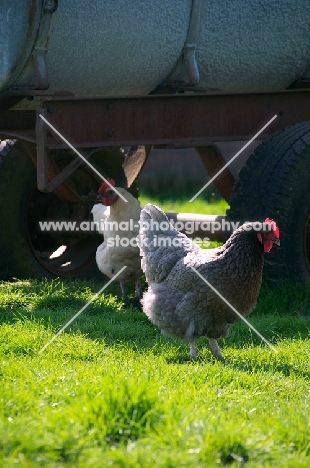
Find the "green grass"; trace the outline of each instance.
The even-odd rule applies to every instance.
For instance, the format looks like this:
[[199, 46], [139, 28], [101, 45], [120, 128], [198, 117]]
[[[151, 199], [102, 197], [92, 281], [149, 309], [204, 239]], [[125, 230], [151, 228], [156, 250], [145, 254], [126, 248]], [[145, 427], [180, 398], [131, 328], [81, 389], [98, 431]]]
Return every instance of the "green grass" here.
[[139, 195], [139, 199], [141, 206], [145, 206], [148, 202], [156, 205], [160, 207], [163, 211], [168, 212], [176, 212], [195, 213], [215, 215], [225, 215], [228, 206], [227, 202], [223, 199], [212, 199], [209, 201], [199, 198], [199, 197], [192, 202], [188, 202], [189, 198], [184, 198], [176, 197], [176, 199], [163, 197], [164, 198], [159, 197], [157, 198], [151, 197], [151, 198], [142, 193]]
[[0, 347], [2, 366], [2, 399], [4, 467], [37, 467], [163, 467], [167, 468], [192, 467], [310, 467], [309, 391], [310, 361], [310, 293], [289, 285], [273, 287], [263, 286], [256, 309], [249, 320], [279, 351], [275, 354], [254, 335], [243, 322], [233, 325], [229, 338], [219, 341], [226, 361], [218, 363], [211, 355], [203, 338], [198, 341], [199, 357], [194, 363], [189, 360], [187, 347], [178, 341], [164, 338], [139, 310], [123, 305], [113, 294], [100, 295], [41, 355], [40, 350], [53, 336], [100, 288], [101, 284], [82, 282], [19, 281], [0, 284]]

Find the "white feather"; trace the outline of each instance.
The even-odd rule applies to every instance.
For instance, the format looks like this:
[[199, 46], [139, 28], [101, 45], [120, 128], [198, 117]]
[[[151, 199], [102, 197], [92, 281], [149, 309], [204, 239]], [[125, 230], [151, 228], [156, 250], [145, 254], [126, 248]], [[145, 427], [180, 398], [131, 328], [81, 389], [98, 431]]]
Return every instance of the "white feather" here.
[[103, 226], [104, 222], [109, 215], [110, 213], [110, 207], [105, 206], [101, 203], [99, 203], [94, 205], [91, 211], [91, 212], [93, 216], [93, 221], [98, 224], [98, 232], [104, 235], [104, 231]]

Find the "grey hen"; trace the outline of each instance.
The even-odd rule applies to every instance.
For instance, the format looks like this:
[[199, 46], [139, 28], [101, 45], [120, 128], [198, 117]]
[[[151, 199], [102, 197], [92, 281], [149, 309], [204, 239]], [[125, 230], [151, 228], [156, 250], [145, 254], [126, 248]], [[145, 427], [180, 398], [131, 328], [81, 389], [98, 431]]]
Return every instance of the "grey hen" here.
[[193, 359], [197, 356], [195, 340], [203, 335], [208, 338], [211, 351], [216, 357], [221, 359], [222, 355], [217, 342], [218, 338], [227, 336], [230, 326], [239, 318], [235, 313], [191, 268], [195, 269], [244, 316], [249, 315], [255, 306], [261, 285], [264, 260], [264, 252], [269, 252], [274, 244], [279, 245], [279, 230], [274, 221], [267, 218], [258, 231], [258, 222], [244, 224], [236, 230], [222, 247], [212, 250], [202, 250], [183, 234], [176, 230], [169, 222], [164, 212], [154, 205], [147, 204], [141, 212], [139, 244], [140, 244], [141, 265], [148, 283], [148, 289], [143, 296], [142, 303], [144, 312], [152, 322], [159, 327], [163, 334], [179, 338], [190, 345], [190, 354]]

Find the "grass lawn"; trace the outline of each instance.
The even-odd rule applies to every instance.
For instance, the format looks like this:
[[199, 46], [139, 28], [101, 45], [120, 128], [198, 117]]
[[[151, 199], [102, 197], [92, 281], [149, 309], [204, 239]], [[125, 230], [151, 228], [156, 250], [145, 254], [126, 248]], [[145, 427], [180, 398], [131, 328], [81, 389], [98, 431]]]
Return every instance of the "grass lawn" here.
[[170, 199], [165, 196], [156, 198], [152, 197], [151, 199], [144, 194], [142, 192], [139, 196], [139, 200], [142, 207], [149, 203], [149, 202], [158, 206], [165, 212], [176, 212], [195, 213], [215, 215], [225, 215], [228, 206], [227, 202], [223, 199], [216, 200], [212, 200], [212, 202], [208, 202], [201, 197], [199, 197], [192, 202], [188, 202], [189, 198], [183, 198], [179, 196], [175, 199]]
[[2, 387], [2, 415], [4, 424], [2, 442], [5, 467], [120, 467], [124, 468], [241, 466], [252, 467], [310, 467], [310, 339], [310, 294], [288, 285], [272, 289], [266, 284], [262, 289], [257, 307], [249, 320], [278, 349], [276, 354], [260, 341], [242, 322], [234, 325], [228, 338], [219, 342], [227, 361], [218, 363], [211, 355], [203, 338], [198, 341], [199, 359], [190, 362], [188, 348], [180, 342], [162, 337], [157, 329], [135, 308], [123, 305], [115, 296], [118, 285], [99, 297], [40, 355], [40, 350], [53, 336], [103, 285], [97, 283], [79, 282], [16, 281], [11, 283], [0, 283]]

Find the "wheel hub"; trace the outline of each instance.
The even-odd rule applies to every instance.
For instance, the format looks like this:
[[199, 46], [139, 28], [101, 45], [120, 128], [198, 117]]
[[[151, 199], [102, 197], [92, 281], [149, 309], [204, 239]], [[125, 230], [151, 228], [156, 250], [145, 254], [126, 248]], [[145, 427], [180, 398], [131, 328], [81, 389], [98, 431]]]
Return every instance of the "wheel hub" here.
[[50, 231], [42, 232], [39, 225], [39, 221], [59, 221], [63, 219], [67, 221], [75, 221], [78, 223], [82, 221], [81, 214], [86, 211], [74, 205], [70, 206], [66, 203], [61, 201], [53, 194], [43, 194], [34, 186], [29, 198], [27, 209], [27, 235], [30, 247], [38, 262], [46, 269], [55, 275], [63, 277], [77, 277], [86, 273], [90, 268], [95, 266], [95, 251], [101, 239], [90, 235], [78, 236], [74, 232], [66, 231]]

